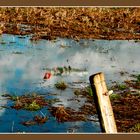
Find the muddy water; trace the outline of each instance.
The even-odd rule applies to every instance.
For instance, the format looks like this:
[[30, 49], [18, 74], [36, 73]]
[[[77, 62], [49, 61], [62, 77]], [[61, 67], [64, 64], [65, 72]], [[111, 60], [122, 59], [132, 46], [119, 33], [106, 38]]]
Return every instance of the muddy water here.
[[[129, 75], [131, 74], [139, 73], [140, 67], [139, 63], [140, 57], [139, 53], [140, 51], [140, 43], [136, 43], [133, 41], [115, 41], [93, 40], [81, 40], [78, 42], [68, 39], [58, 39], [54, 41], [50, 41], [42, 40], [35, 42], [30, 42], [30, 36], [23, 36], [25, 37], [3, 34], [0, 38], [0, 94], [23, 95], [21, 94], [31, 93], [44, 94], [48, 98], [57, 98], [61, 101], [53, 105], [56, 106], [62, 104], [66, 107], [70, 107], [76, 110], [83, 105], [86, 100], [85, 98], [81, 98], [79, 102], [73, 100], [68, 101], [76, 96], [73, 93], [75, 88], [82, 88], [88, 85], [90, 75], [101, 71], [105, 73], [106, 80], [108, 85], [113, 81], [123, 82], [121, 81], [132, 78]], [[93, 122], [57, 123], [56, 118], [51, 117], [47, 109], [42, 109], [41, 111], [33, 112], [25, 111], [23, 110], [17, 111], [10, 109], [0, 108], [0, 132], [44, 132], [48, 133], [59, 132], [65, 133], [70, 132], [80, 132], [85, 133], [96, 132], [100, 132], [99, 122]], [[70, 73], [66, 73], [61, 76], [52, 76], [51, 79], [44, 81], [43, 78], [44, 74], [48, 69], [52, 69], [59, 66], [64, 66], [68, 67], [69, 65], [73, 68], [81, 70], [82, 71], [73, 71]], [[36, 114], [41, 114], [41, 112], [50, 116], [50, 118], [47, 123], [38, 126], [38, 125], [26, 127], [21, 124], [22, 121], [29, 120]], [[62, 80], [68, 83], [69, 87], [64, 91], [57, 90], [54, 86], [56, 82]], [[9, 106], [13, 103], [0, 96], [0, 106]], [[123, 75], [119, 74], [124, 71]]]

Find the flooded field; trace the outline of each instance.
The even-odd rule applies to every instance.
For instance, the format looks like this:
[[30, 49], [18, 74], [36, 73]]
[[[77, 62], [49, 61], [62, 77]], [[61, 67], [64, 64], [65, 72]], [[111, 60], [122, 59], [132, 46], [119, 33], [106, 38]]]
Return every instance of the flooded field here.
[[[13, 104], [14, 100], [10, 100], [2, 95], [9, 95], [17, 97], [30, 94], [34, 96], [41, 95], [45, 100], [55, 101], [51, 103], [51, 107], [63, 106], [74, 110], [79, 111], [81, 107], [87, 103], [87, 97], [75, 96], [75, 90], [82, 89], [89, 85], [89, 76], [95, 73], [100, 72], [104, 72], [106, 79], [107, 85], [111, 86], [114, 81], [121, 83], [125, 80], [129, 80], [132, 79], [131, 74], [139, 74], [140, 67], [139, 63], [140, 57], [139, 53], [140, 51], [140, 42], [120, 40], [114, 40], [110, 41], [104, 40], [84, 40], [76, 41], [69, 39], [65, 39], [57, 38], [56, 40], [46, 41], [48, 40], [30, 41], [31, 36], [20, 36], [16, 35], [2, 34], [0, 37], [0, 107], [0, 132], [7, 132], [11, 133], [16, 132], [27, 132], [35, 133], [33, 132], [46, 133], [69, 133], [73, 132], [78, 133], [99, 133], [101, 132], [98, 120], [97, 115], [88, 115], [88, 121], [58, 122], [48, 109], [50, 106], [46, 106], [36, 111], [31, 111], [23, 109], [17, 110], [11, 107]], [[47, 116], [48, 120], [42, 124], [29, 125], [25, 125], [25, 121], [30, 121], [35, 115]], [[55, 83], [63, 81], [67, 84], [67, 88], [63, 90], [56, 88]], [[48, 80], [43, 78], [46, 72], [51, 73], [51, 77]], [[66, 69], [59, 73], [55, 73], [55, 68], [64, 68]]]

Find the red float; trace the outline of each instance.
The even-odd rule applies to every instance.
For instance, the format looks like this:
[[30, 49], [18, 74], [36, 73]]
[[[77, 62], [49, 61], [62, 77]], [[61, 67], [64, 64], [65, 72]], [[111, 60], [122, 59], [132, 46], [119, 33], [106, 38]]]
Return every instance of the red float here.
[[51, 72], [46, 72], [43, 79], [50, 79], [52, 75]]

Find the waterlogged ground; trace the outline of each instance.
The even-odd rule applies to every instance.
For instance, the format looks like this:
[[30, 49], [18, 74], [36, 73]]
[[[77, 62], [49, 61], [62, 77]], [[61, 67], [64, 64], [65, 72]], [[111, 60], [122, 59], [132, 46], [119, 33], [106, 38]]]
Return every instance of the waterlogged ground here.
[[[113, 81], [121, 82], [132, 79], [131, 74], [135, 74], [139, 73], [140, 65], [139, 66], [140, 54], [139, 56], [140, 49], [139, 47], [140, 43], [133, 41], [124, 41], [116, 40], [118, 41], [92, 40], [84, 40], [76, 41], [68, 39], [63, 39], [59, 38], [54, 41], [40, 40], [36, 42], [34, 41], [30, 41], [30, 36], [19, 36], [6, 34], [2, 34], [0, 38], [0, 107], [0, 132], [32, 132], [43, 132], [47, 133], [62, 132], [62, 133], [73, 132], [80, 133], [101, 132], [99, 125], [98, 118], [94, 115], [88, 117], [91, 118], [97, 118], [92, 121], [85, 121], [67, 122], [61, 123], [56, 120], [50, 113], [47, 107], [37, 111], [17, 110], [9, 108], [14, 102], [2, 96], [3, 94], [7, 94], [17, 96], [36, 93], [34, 94], [42, 95], [47, 99], [56, 99], [60, 101], [52, 104], [52, 106], [58, 106], [63, 105], [70, 108], [78, 111], [80, 107], [87, 103], [86, 101], [86, 97], [80, 97], [76, 98], [74, 92], [76, 89], [80, 89], [86, 87], [89, 83], [89, 76], [97, 72], [104, 72], [106, 79], [107, 85], [110, 86]], [[64, 67], [64, 66], [73, 68], [79, 70], [71, 71], [70, 73], [66, 73], [60, 76], [53, 76], [48, 80], [43, 80], [45, 72], [56, 67]], [[46, 123], [39, 125], [26, 126], [21, 123], [32, 119], [36, 115], [47, 115], [49, 119], [48, 119]], [[59, 81], [65, 81], [69, 87], [64, 91], [56, 89], [54, 85]], [[78, 100], [74, 100], [75, 98]]]

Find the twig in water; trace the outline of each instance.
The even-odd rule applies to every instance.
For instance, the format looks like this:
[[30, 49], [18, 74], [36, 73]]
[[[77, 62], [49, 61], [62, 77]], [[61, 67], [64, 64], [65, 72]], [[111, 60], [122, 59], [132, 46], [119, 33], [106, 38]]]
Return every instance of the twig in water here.
[[43, 116], [45, 119], [46, 116], [45, 115], [41, 110], [40, 112]]
[[12, 129], [11, 129], [13, 133], [14, 127], [14, 120], [12, 123]]

